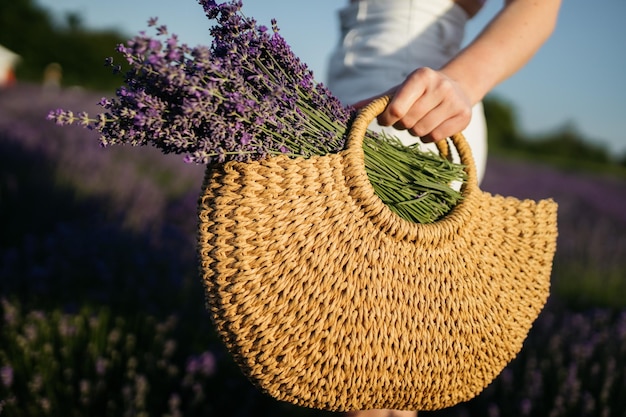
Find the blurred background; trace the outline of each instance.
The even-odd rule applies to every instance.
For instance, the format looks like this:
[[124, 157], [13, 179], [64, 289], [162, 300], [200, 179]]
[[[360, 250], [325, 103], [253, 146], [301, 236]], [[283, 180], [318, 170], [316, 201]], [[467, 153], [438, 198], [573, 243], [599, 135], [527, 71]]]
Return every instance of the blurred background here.
[[[557, 28], [553, 35], [528, 65], [494, 90], [499, 97], [513, 103], [519, 128], [531, 135], [549, 133], [563, 129], [570, 129], [593, 142], [606, 147], [609, 152], [623, 156], [626, 151], [626, 141], [622, 139], [626, 126], [623, 98], [626, 94], [626, 83], [621, 80], [626, 72], [626, 26], [621, 22], [626, 13], [626, 3], [621, 0], [565, 0], [562, 6]], [[50, 14], [53, 24], [59, 27], [79, 27], [116, 32], [130, 37], [145, 29], [147, 20], [155, 16], [183, 41], [193, 45], [208, 43], [208, 27], [206, 18], [195, 0], [111, 0], [104, 2], [81, 0], [35, 0]], [[318, 81], [325, 81], [328, 56], [338, 40], [339, 26], [336, 14], [348, 0], [318, 0], [314, 2], [289, 2], [281, 0], [244, 0], [243, 12], [268, 26], [271, 19], [276, 18], [283, 34], [296, 54], [313, 70]], [[501, 8], [504, 0], [488, 0], [483, 9], [467, 24], [466, 41], [470, 41]], [[41, 32], [23, 33], [24, 26], [7, 15], [16, 29], [14, 36], [30, 36], [41, 41]], [[56, 44], [70, 55], [75, 48], [62, 48], [63, 42]], [[105, 53], [110, 53], [108, 49], [92, 54], [99, 59]], [[85, 68], [94, 69], [93, 65], [83, 60]], [[42, 59], [51, 57], [39, 54]], [[75, 82], [70, 77], [66, 83]]]
[[[45, 119], [48, 111], [59, 108], [97, 112], [99, 98], [112, 95], [122, 80], [103, 65], [105, 57], [115, 56], [114, 47], [145, 29], [148, 18], [156, 16], [187, 44], [208, 44], [209, 23], [194, 0], [141, 0], [96, 2], [76, 0], [0, 0], [0, 341], [0, 416], [118, 416], [240, 416], [335, 415], [276, 402], [254, 389], [241, 374], [214, 333], [204, 303], [195, 254], [196, 204], [204, 172], [203, 167], [183, 163], [182, 156], [164, 155], [152, 148], [100, 148], [96, 134], [80, 128], [58, 127]], [[559, 238], [552, 279], [552, 296], [532, 330], [522, 352], [478, 398], [447, 410], [419, 414], [445, 416], [626, 416], [626, 280], [626, 141], [624, 137], [626, 84], [625, 3], [621, 0], [566, 0], [555, 35], [525, 69], [497, 88], [485, 101], [489, 129], [490, 157], [483, 187], [486, 191], [523, 198], [554, 198], [559, 204]], [[296, 2], [244, 0], [244, 13], [265, 25], [275, 16], [288, 43], [323, 83], [327, 56], [337, 38], [336, 12], [342, 5], [335, 0]], [[491, 0], [468, 28], [468, 40], [497, 12], [500, 2]]]

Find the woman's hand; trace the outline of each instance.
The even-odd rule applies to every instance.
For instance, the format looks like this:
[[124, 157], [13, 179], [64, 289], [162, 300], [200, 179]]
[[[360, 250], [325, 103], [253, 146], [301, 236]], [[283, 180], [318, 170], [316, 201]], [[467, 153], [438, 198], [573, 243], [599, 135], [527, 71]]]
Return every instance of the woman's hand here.
[[[472, 114], [472, 102], [457, 82], [441, 71], [437, 71], [423, 66], [411, 73], [402, 84], [391, 89], [384, 94], [391, 97], [390, 102], [384, 112], [378, 116], [378, 123], [383, 126], [392, 126], [399, 130], [407, 130], [410, 134], [420, 137], [423, 142], [430, 142], [444, 139], [464, 130], [469, 124]], [[371, 102], [372, 98], [355, 103], [354, 108], [360, 108]]]
[[[384, 94], [392, 97], [388, 107], [378, 118], [379, 124], [408, 130], [412, 135], [421, 137], [423, 141], [437, 141], [464, 130], [470, 122], [472, 105], [479, 102], [494, 87], [524, 66], [552, 33], [555, 27], [561, 0], [505, 0], [505, 6], [474, 40], [438, 71], [428, 68], [420, 68], [411, 73], [402, 84], [393, 88]], [[362, 107], [374, 98], [355, 103], [356, 108]]]

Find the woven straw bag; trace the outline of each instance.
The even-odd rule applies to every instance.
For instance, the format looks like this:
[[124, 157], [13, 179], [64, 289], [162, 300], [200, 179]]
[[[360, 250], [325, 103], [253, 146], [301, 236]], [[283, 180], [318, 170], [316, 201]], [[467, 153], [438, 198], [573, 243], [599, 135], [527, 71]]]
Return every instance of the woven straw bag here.
[[469, 175], [462, 189], [465, 198], [446, 216], [433, 224], [416, 224], [403, 220], [390, 211], [375, 194], [365, 171], [362, 141], [368, 124], [385, 108], [388, 98], [379, 99], [362, 110], [351, 127], [347, 149], [337, 154], [298, 160], [280, 156], [253, 163], [230, 162], [207, 170], [199, 205], [199, 255], [208, 308], [221, 338], [247, 377], [264, 391], [277, 399], [308, 407], [338, 411], [376, 408], [426, 410], [444, 408], [469, 399], [481, 392], [519, 352], [531, 326], [548, 298], [551, 267], [556, 245], [556, 203], [550, 200], [534, 201], [492, 195], [478, 189], [471, 151], [460, 133], [451, 138]]

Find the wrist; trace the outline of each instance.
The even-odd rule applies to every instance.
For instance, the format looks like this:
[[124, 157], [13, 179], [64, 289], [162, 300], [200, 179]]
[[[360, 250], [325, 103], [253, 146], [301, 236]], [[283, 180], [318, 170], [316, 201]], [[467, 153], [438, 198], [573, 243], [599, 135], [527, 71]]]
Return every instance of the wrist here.
[[469, 67], [464, 68], [460, 65], [448, 64], [441, 69], [441, 72], [455, 82], [473, 105], [479, 103], [493, 87], [488, 74], [477, 70], [473, 70]]

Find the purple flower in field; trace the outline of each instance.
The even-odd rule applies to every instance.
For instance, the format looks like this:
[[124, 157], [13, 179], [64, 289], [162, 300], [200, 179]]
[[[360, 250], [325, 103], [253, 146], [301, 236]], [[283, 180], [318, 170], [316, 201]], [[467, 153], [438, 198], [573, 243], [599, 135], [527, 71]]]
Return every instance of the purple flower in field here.
[[491, 403], [490, 403], [487, 408], [488, 412], [488, 417], [500, 417], [501, 413], [500, 414], [500, 409], [497, 404]]
[[0, 380], [5, 387], [9, 388], [13, 385], [14, 372], [12, 367], [8, 365], [6, 365], [0, 368]]
[[63, 336], [64, 337], [70, 337], [76, 334], [77, 330], [76, 326], [71, 323], [71, 319], [67, 316], [63, 316], [59, 321], [59, 325], [58, 326], [59, 330], [59, 334]]
[[102, 357], [98, 357], [96, 360], [95, 366], [96, 374], [99, 376], [103, 376], [106, 372], [108, 365], [108, 361]]
[[214, 355], [210, 352], [204, 352], [199, 356], [193, 357], [188, 360], [186, 370], [188, 373], [193, 374], [199, 373], [207, 377], [213, 375], [216, 367], [216, 363]]
[[6, 299], [2, 298], [0, 302], [4, 311], [3, 319], [5, 323], [3, 324], [6, 326], [11, 326], [15, 324], [17, 318], [18, 312], [17, 308], [13, 305]]
[[532, 410], [532, 402], [530, 399], [526, 398], [521, 401], [520, 406], [521, 415], [525, 416], [530, 415], [530, 414]]
[[172, 339], [168, 339], [165, 343], [163, 352], [163, 356], [166, 357], [171, 357], [174, 353], [176, 349], [177, 345], [176, 341]]
[[24, 333], [28, 341], [32, 342], [36, 340], [38, 336], [38, 333], [37, 326], [33, 324], [27, 324], [24, 328]]

